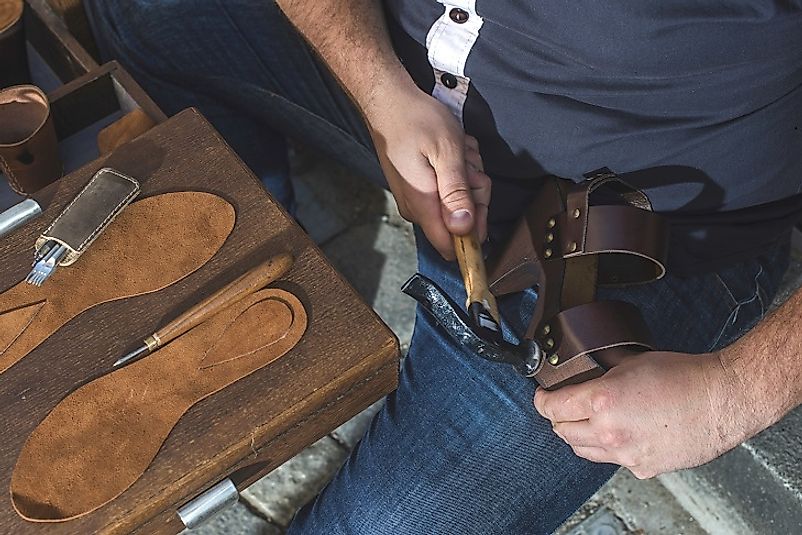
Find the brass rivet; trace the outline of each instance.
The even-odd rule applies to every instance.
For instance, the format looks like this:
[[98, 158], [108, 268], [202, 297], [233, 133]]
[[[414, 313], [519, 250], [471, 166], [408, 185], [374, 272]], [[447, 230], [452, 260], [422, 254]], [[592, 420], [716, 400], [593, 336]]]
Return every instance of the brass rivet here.
[[549, 325], [545, 325], [543, 328], [542, 333], [543, 331], [543, 335], [547, 335], [549, 334], [551, 330]]
[[547, 228], [554, 228], [554, 227], [556, 224], [556, 220], [553, 218], [552, 218], [548, 220], [547, 224]]
[[545, 259], [546, 258], [550, 258], [552, 255], [552, 250], [549, 248], [547, 248], [544, 252]]
[[571, 253], [576, 251], [577, 249], [577, 243], [575, 242], [570, 242], [569, 246], [568, 247], [568, 252], [570, 252]]
[[548, 234], [547, 232], [546, 239], [545, 237], [547, 243], [551, 243], [554, 239], [554, 234], [550, 232]]
[[573, 218], [577, 219], [579, 218], [581, 213], [579, 208], [575, 209], [574, 209], [572, 214], [573, 216]]
[[553, 348], [555, 343], [553, 339], [550, 338], [546, 340], [546, 346], [549, 348]]
[[559, 356], [556, 354], [552, 354], [548, 359], [549, 363], [553, 365], [555, 365], [559, 363]]

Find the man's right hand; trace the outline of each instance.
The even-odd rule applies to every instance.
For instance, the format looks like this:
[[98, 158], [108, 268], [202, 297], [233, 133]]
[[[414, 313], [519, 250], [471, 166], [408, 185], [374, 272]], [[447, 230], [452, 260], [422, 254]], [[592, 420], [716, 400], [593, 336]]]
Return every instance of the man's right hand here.
[[475, 138], [466, 135], [461, 125], [445, 106], [429, 95], [415, 88], [411, 90], [388, 92], [374, 99], [371, 106], [364, 110], [382, 167], [401, 214], [406, 219], [420, 226], [428, 239], [444, 258], [454, 260], [454, 252], [452, 234], [463, 235], [468, 233], [476, 226], [481, 242], [486, 238], [487, 212], [491, 191], [490, 179], [484, 172], [478, 144]]
[[476, 226], [482, 242], [486, 234], [487, 207], [490, 199], [490, 179], [484, 174], [477, 141], [465, 134], [461, 126], [446, 107], [417, 87], [395, 54], [388, 34], [381, 3], [374, 0], [319, 0], [315, 2], [300, 0], [276, 0], [290, 20], [322, 57], [367, 119], [381, 164], [402, 216], [419, 225], [435, 248], [447, 259], [454, 259], [452, 234], [465, 235]]

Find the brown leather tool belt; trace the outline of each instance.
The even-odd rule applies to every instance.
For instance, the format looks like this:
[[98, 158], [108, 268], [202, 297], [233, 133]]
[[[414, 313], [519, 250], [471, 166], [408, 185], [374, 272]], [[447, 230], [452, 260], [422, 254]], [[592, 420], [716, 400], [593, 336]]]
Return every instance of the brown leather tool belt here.
[[668, 240], [668, 227], [663, 218], [654, 213], [647, 195], [625, 183], [606, 167], [585, 175], [586, 180], [580, 183], [553, 177], [548, 179], [521, 219], [509, 241], [499, 256], [491, 261], [488, 272], [491, 291], [499, 296], [535, 287], [538, 294], [532, 319], [523, 337], [541, 348], [543, 356], [534, 377], [541, 386], [549, 389], [590, 379], [604, 373], [599, 356], [612, 357], [628, 352], [653, 350], [649, 331], [638, 309], [629, 303], [614, 301], [596, 301], [596, 290], [598, 286], [640, 284], [658, 279], [664, 275]]

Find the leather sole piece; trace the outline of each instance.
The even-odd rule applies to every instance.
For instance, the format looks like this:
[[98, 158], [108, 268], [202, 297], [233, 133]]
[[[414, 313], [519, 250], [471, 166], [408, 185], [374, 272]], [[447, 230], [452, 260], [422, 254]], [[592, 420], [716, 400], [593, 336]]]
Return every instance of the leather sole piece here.
[[292, 293], [277, 289], [264, 289], [227, 308], [149, 356], [84, 385], [61, 401], [28, 438], [17, 461], [11, 480], [11, 496], [15, 510], [25, 519], [34, 522], [62, 522], [85, 515], [112, 501], [138, 480], [151, 464], [168, 435], [184, 413], [196, 403], [283, 356], [299, 342], [307, 327], [307, 315], [301, 302]]
[[43, 286], [37, 287], [22, 281], [0, 295], [0, 374], [12, 366], [73, 318], [93, 307], [103, 303], [158, 291], [177, 282], [203, 266], [222, 246], [234, 227], [235, 211], [231, 204], [216, 195], [200, 192], [179, 192], [159, 195], [140, 200], [127, 207], [92, 245], [75, 265], [59, 269]]

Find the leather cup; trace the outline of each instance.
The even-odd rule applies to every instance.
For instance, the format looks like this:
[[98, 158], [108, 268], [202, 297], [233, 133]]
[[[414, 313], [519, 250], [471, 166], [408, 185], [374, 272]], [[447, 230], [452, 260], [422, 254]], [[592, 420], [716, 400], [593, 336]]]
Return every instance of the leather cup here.
[[30, 81], [27, 59], [27, 53], [24, 34], [23, 21], [23, 0], [0, 0], [0, 67], [0, 88], [16, 85], [29, 83]]
[[38, 87], [30, 85], [19, 85], [0, 90], [0, 168], [5, 174], [12, 188], [20, 194], [29, 195], [57, 180], [62, 175], [62, 165], [59, 154], [57, 139], [50, 111], [50, 106], [46, 96]]

